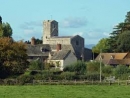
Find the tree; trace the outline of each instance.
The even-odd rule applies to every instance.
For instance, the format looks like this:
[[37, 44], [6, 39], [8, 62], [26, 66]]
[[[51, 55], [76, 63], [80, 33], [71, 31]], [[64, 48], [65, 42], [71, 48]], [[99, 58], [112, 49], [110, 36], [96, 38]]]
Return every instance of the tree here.
[[117, 48], [119, 52], [126, 52], [130, 51], [130, 40], [129, 42], [130, 36], [130, 31], [126, 31], [123, 33], [121, 33], [117, 41], [118, 48]]
[[9, 23], [5, 22], [7, 23], [2, 23], [2, 28], [3, 32], [2, 37], [11, 37], [12, 35], [12, 29]]
[[127, 12], [126, 19], [125, 18], [124, 22], [122, 22], [115, 26], [114, 30], [111, 34], [109, 41], [109, 45], [111, 50], [113, 50], [110, 52], [119, 52], [119, 51], [118, 47], [119, 49], [117, 42], [118, 39], [121, 34], [127, 31], [130, 31], [130, 12]]
[[3, 33], [2, 26], [2, 17], [0, 15], [0, 35], [1, 37]]
[[2, 23], [2, 17], [0, 15], [0, 37], [11, 37], [12, 35], [12, 29], [9, 23], [5, 22], [7, 23]]
[[104, 52], [109, 52], [110, 50], [108, 42], [109, 39], [108, 38], [104, 38], [100, 40], [97, 45], [92, 48], [92, 51], [95, 53], [100, 53], [101, 51]]
[[[35, 38], [35, 44], [42, 44], [42, 40], [37, 38], [36, 40]], [[25, 41], [25, 43], [30, 44], [32, 43], [28, 40], [29, 41]]]
[[22, 41], [16, 42], [13, 41], [12, 38], [7, 37], [4, 37], [0, 38], [0, 69], [1, 67], [0, 71], [1, 69], [4, 73], [9, 72], [7, 73], [8, 75], [15, 74], [23, 73], [24, 71], [27, 67], [27, 62], [28, 64], [27, 60], [26, 47], [26, 46]]

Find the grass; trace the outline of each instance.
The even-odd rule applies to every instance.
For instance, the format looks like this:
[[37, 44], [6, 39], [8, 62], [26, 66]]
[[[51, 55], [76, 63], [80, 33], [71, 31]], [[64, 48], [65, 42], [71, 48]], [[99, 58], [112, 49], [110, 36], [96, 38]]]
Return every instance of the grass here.
[[130, 95], [129, 91], [130, 87], [129, 85], [125, 86], [126, 85], [110, 85], [112, 86], [104, 85], [36, 85], [32, 86], [0, 86], [0, 98], [129, 98], [130, 96]]

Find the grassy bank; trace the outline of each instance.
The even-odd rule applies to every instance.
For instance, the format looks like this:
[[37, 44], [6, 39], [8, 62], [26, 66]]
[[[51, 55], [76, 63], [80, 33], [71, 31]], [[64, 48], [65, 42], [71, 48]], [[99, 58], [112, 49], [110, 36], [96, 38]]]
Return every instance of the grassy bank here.
[[0, 98], [129, 98], [130, 94], [129, 92], [130, 86], [114, 85], [109, 86], [107, 85], [41, 85], [35, 86], [36, 85], [32, 86], [0, 86]]

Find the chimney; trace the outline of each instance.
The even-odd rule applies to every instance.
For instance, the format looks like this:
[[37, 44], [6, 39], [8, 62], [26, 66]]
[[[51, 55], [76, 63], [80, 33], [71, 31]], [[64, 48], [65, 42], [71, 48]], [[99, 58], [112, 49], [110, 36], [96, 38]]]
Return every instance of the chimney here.
[[57, 44], [57, 48], [56, 46], [57, 51], [61, 50], [61, 44]]
[[35, 38], [33, 36], [31, 39], [31, 45], [35, 45]]

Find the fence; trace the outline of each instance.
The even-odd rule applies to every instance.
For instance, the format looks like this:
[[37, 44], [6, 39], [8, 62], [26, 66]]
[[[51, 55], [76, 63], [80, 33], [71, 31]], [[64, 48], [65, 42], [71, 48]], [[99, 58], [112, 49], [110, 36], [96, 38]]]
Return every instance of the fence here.
[[120, 80], [118, 79], [114, 81], [108, 80], [107, 81], [105, 80], [101, 81], [103, 82], [97, 81], [90, 80], [92, 81], [84, 80], [80, 81], [82, 80], [33, 80], [30, 82], [26, 82], [24, 83], [16, 79], [0, 79], [0, 85], [116, 85], [114, 84], [119, 85], [129, 85], [130, 84], [130, 80]]

